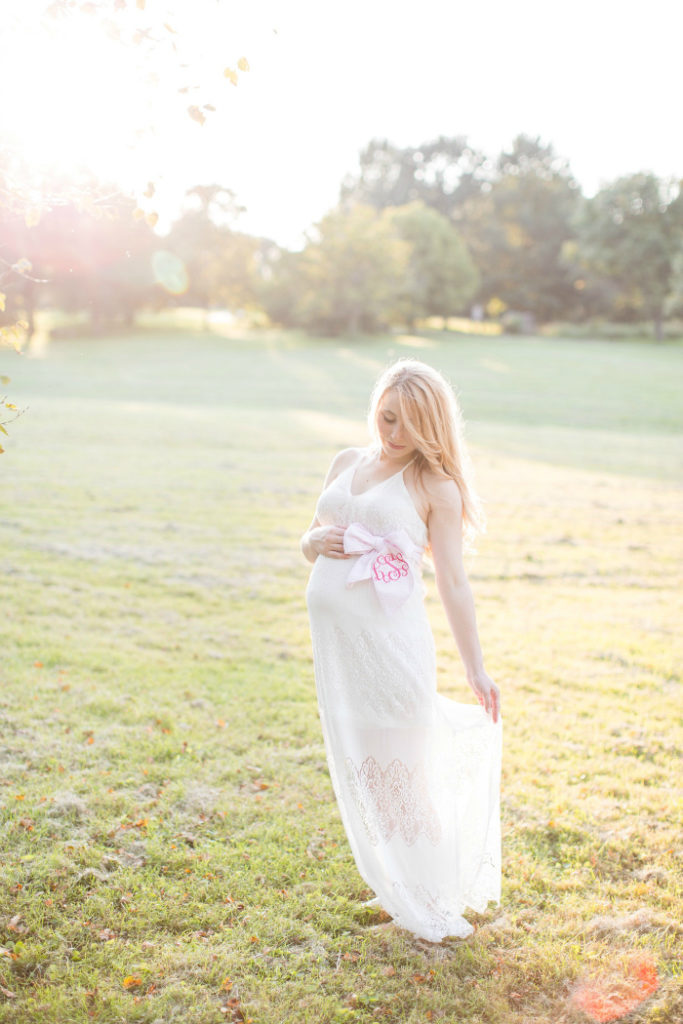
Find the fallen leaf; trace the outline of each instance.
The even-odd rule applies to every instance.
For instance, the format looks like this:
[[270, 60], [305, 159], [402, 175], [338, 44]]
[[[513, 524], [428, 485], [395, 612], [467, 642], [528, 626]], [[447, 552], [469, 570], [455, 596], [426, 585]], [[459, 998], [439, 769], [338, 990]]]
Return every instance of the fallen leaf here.
[[123, 987], [128, 990], [138, 987], [142, 985], [142, 979], [138, 976], [131, 975], [125, 977], [123, 981]]

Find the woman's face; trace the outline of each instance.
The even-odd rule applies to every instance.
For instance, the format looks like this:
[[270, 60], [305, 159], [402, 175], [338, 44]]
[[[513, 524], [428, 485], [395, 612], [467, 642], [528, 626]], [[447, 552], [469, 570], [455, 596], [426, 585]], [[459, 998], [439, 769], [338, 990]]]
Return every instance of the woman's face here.
[[381, 445], [384, 452], [389, 458], [401, 461], [412, 457], [415, 450], [412, 445], [404, 426], [401, 415], [398, 395], [395, 389], [390, 389], [384, 393], [378, 405], [377, 424]]

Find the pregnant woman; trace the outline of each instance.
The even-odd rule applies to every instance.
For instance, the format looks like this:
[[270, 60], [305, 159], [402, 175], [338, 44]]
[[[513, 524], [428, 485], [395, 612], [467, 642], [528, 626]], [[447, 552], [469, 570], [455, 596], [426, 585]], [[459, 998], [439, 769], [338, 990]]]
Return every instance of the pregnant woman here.
[[[368, 449], [345, 449], [333, 459], [312, 523], [302, 539], [302, 552], [313, 565], [307, 592], [319, 706], [331, 778], [345, 829], [359, 872], [376, 895], [372, 902], [385, 910], [397, 925], [430, 942], [471, 933], [472, 927], [462, 914], [467, 907], [480, 912], [500, 896], [499, 792], [501, 737], [499, 689], [484, 669], [472, 595], [463, 564], [463, 541], [476, 531], [481, 516], [469, 477], [459, 409], [451, 388], [436, 370], [416, 360], [400, 360], [382, 375], [373, 393], [369, 420], [374, 442]], [[432, 557], [439, 593], [470, 684], [480, 704], [460, 704], [437, 693], [434, 643], [424, 604], [420, 565], [426, 550]]]

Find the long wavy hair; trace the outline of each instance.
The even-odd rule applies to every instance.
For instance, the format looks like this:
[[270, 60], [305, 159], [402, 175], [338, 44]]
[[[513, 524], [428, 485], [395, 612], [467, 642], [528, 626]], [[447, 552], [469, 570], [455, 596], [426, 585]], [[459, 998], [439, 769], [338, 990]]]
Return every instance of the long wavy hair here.
[[378, 417], [381, 400], [387, 391], [396, 390], [402, 419], [407, 434], [416, 451], [416, 470], [419, 477], [427, 467], [439, 476], [452, 478], [457, 484], [463, 502], [463, 533], [466, 540], [471, 542], [475, 534], [484, 530], [485, 524], [480, 500], [474, 490], [471, 467], [464, 439], [464, 422], [459, 405], [451, 386], [440, 373], [429, 365], [413, 359], [400, 359], [384, 371], [378, 380], [372, 393], [369, 417], [369, 425], [372, 436], [379, 444]]

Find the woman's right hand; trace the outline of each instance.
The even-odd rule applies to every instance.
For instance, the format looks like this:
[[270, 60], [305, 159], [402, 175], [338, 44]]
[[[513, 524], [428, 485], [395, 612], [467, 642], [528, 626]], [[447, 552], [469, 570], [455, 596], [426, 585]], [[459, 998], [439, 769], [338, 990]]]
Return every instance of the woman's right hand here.
[[309, 531], [308, 538], [310, 548], [318, 555], [322, 555], [329, 558], [346, 558], [351, 557], [344, 550], [344, 540], [345, 528], [334, 526], [318, 526]]

